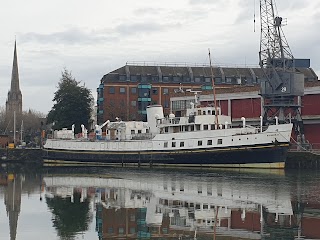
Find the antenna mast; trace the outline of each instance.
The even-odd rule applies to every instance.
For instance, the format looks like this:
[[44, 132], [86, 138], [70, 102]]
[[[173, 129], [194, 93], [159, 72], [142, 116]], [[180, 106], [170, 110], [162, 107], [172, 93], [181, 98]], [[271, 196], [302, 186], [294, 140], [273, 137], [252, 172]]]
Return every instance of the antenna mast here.
[[214, 99], [215, 115], [215, 129], [218, 129], [219, 121], [218, 122], [217, 106], [216, 97], [215, 86], [213, 70], [212, 65], [211, 58], [210, 47], [208, 50], [210, 67], [211, 73], [211, 77], [213, 92]]

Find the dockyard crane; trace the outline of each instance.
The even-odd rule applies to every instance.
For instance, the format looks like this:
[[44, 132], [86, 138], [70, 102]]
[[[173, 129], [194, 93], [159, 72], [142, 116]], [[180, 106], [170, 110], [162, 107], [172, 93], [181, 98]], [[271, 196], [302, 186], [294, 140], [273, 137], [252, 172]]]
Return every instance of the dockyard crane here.
[[274, 0], [260, 0], [260, 10], [261, 30], [259, 60], [259, 64], [265, 76], [261, 80], [261, 88], [260, 92], [263, 99], [263, 120], [266, 125], [276, 117], [282, 122], [290, 121], [294, 123], [294, 127], [298, 142], [305, 144], [303, 122], [301, 116], [301, 98], [304, 94], [304, 74], [300, 73], [296, 70], [296, 67], [310, 67], [310, 60], [306, 59], [295, 59], [283, 32], [282, 27], [285, 21], [282, 17], [276, 15], [276, 8]]

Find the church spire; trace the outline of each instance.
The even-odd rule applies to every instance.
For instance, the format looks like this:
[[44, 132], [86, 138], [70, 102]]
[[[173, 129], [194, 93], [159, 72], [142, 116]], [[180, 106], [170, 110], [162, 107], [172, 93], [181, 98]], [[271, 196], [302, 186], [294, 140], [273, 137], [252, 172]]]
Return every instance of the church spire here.
[[11, 80], [11, 87], [8, 93], [8, 96], [6, 104], [6, 109], [7, 113], [11, 113], [15, 112], [20, 113], [22, 112], [22, 96], [20, 88], [19, 79], [18, 65], [17, 54], [16, 40], [15, 39], [14, 50], [14, 54], [12, 71]]
[[14, 52], [13, 65], [12, 69], [11, 82], [11, 91], [20, 92], [19, 81], [19, 79], [18, 65], [17, 56], [16, 41], [15, 39]]

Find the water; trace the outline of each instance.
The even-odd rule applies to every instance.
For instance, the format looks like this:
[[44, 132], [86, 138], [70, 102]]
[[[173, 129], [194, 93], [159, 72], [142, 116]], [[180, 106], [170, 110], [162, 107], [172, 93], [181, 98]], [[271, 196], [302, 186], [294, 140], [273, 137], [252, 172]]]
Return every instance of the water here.
[[320, 173], [312, 171], [297, 171], [293, 172], [275, 171], [244, 172], [234, 171], [147, 169], [95, 168], [72, 168], [48, 169], [10, 165], [0, 167], [0, 239], [22, 240], [44, 239], [48, 240], [59, 239], [219, 239], [320, 239]]

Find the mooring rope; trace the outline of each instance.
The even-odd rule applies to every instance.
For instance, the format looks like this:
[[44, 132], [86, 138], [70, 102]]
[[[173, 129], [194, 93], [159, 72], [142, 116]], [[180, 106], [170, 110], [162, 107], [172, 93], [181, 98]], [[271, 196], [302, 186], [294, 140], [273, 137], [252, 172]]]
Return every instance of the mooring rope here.
[[[290, 139], [292, 139], [295, 143], [296, 144], [305, 151], [310, 153], [314, 155], [320, 155], [316, 153], [311, 150], [306, 148], [301, 145], [302, 144], [298, 142], [291, 136], [290, 135]], [[279, 132], [281, 136], [287, 140], [289, 143], [290, 141], [280, 132]]]

